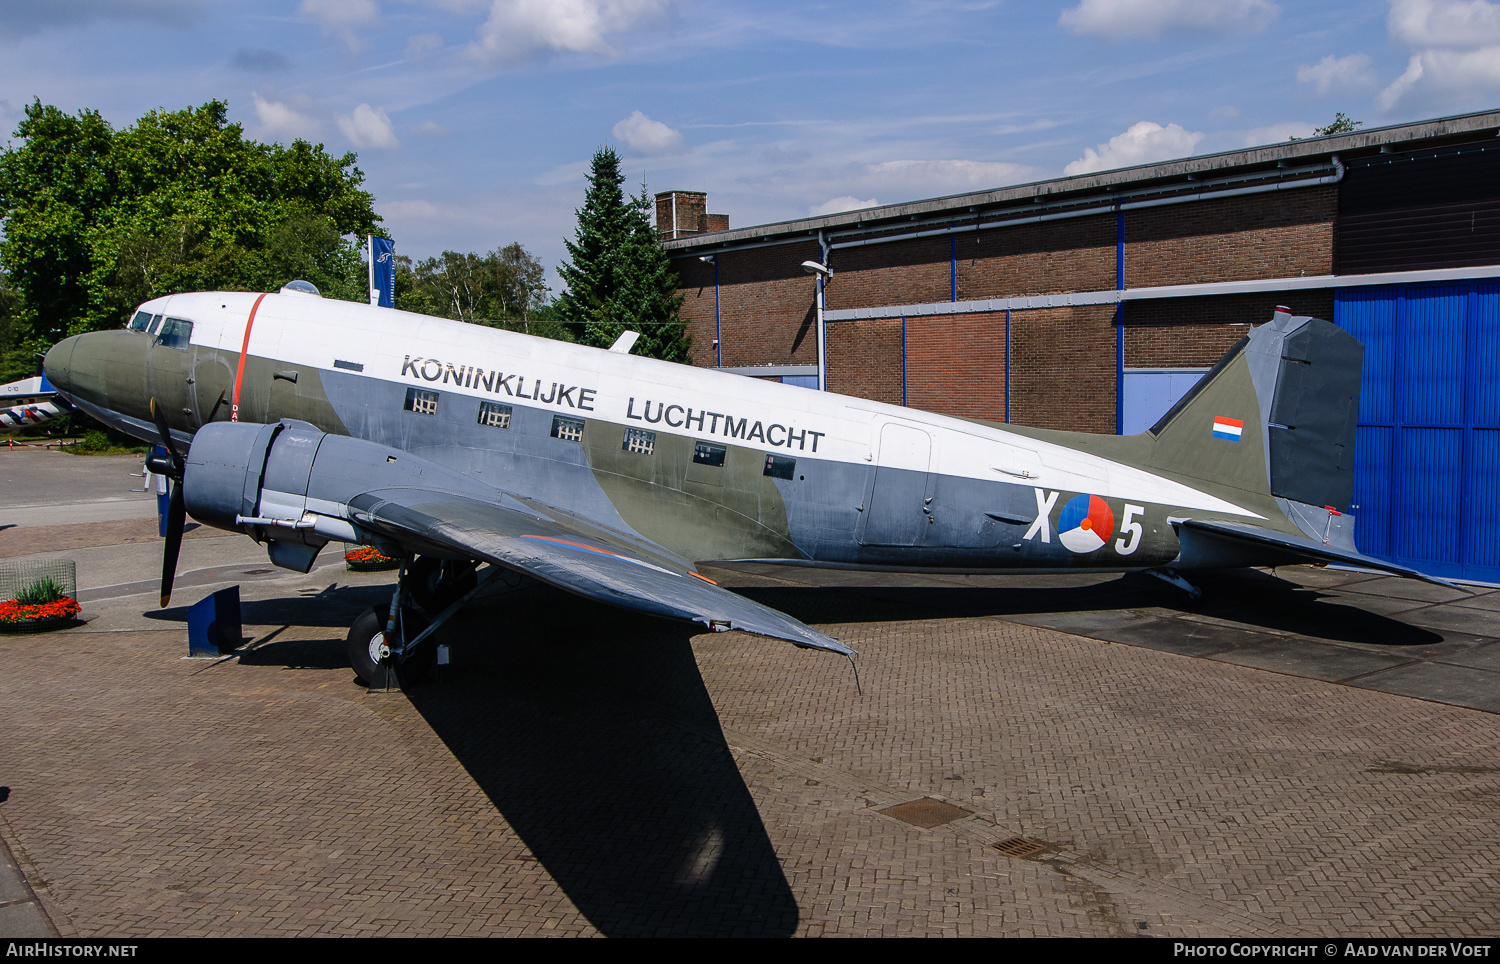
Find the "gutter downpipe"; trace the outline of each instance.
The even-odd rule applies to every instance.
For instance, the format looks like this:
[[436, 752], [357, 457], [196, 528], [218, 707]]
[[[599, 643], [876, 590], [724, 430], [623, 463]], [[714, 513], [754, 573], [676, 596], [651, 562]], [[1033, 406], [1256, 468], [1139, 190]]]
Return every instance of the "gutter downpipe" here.
[[716, 326], [715, 348], [716, 352], [716, 367], [722, 368], [722, 339], [719, 271], [719, 262], [718, 255], [713, 255], [714, 270]]
[[[826, 274], [820, 271], [817, 275], [816, 300], [816, 315], [818, 362], [818, 391], [827, 391], [827, 368], [825, 310], [825, 292]], [[818, 235], [820, 250], [820, 262], [825, 268], [829, 268], [830, 248], [822, 229]]]
[[[1116, 304], [1115, 312], [1116, 332], [1116, 397], [1115, 401], [1116, 435], [1122, 434], [1123, 428], [1124, 360], [1124, 304], [1122, 300]], [[1116, 261], [1116, 291], [1124, 291], [1125, 247], [1125, 215], [1123, 209], [1119, 209], [1116, 214], [1117, 226]]]

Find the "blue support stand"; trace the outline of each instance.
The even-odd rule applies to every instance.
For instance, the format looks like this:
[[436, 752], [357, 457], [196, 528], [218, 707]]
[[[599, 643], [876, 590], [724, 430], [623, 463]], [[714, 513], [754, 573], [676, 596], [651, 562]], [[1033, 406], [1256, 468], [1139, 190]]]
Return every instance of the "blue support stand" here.
[[190, 657], [216, 657], [231, 652], [241, 644], [242, 629], [239, 590], [237, 585], [215, 592], [189, 608], [187, 614]]

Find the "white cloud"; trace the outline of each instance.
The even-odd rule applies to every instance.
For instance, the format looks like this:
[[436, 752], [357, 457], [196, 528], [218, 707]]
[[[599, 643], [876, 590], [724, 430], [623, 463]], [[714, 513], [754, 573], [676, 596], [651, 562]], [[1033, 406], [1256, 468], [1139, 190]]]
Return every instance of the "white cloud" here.
[[348, 140], [357, 147], [366, 148], [393, 149], [400, 145], [385, 109], [372, 108], [368, 103], [362, 103], [356, 107], [351, 116], [339, 118], [338, 123], [340, 129]]
[[1414, 49], [1404, 73], [1382, 91], [1376, 101], [1381, 110], [1390, 111], [1406, 100], [1419, 100], [1432, 107], [1467, 98], [1480, 97], [1500, 86], [1500, 4], [1479, 0], [1391, 0], [1387, 24], [1391, 39]]
[[1467, 48], [1500, 44], [1500, 6], [1485, 0], [1391, 0], [1388, 28], [1392, 38], [1414, 48], [1440, 47]]
[[1082, 0], [1078, 7], [1064, 10], [1058, 19], [1060, 24], [1077, 34], [1094, 35], [1113, 40], [1140, 38], [1157, 39], [1164, 33], [1179, 30], [1228, 34], [1262, 30], [1279, 15], [1279, 8], [1269, 0]]
[[1205, 135], [1200, 132], [1190, 132], [1175, 123], [1164, 126], [1144, 120], [1131, 126], [1128, 130], [1096, 148], [1086, 149], [1083, 157], [1067, 165], [1063, 172], [1069, 176], [1119, 168], [1190, 155], [1196, 145]]
[[660, 155], [681, 151], [683, 141], [681, 133], [664, 123], [652, 119], [637, 109], [628, 117], [616, 123], [612, 129], [613, 136], [623, 142], [632, 153], [643, 155]]
[[1298, 82], [1313, 84], [1320, 96], [1330, 93], [1350, 92], [1373, 88], [1377, 83], [1372, 60], [1367, 54], [1357, 53], [1339, 59], [1330, 54], [1324, 57], [1318, 64], [1310, 66], [1304, 65], [1297, 68], [1296, 77]]
[[294, 94], [283, 97], [270, 88], [252, 92], [253, 108], [260, 125], [258, 136], [280, 141], [289, 141], [299, 138], [314, 141], [322, 137], [324, 124], [321, 118], [322, 109], [306, 94]]
[[676, 0], [493, 0], [489, 17], [479, 30], [478, 40], [468, 48], [471, 57], [491, 64], [504, 65], [551, 53], [577, 53], [614, 56], [616, 51], [607, 38], [639, 26], [664, 14]]
[[352, 50], [359, 50], [360, 43], [355, 33], [356, 29], [374, 26], [379, 21], [379, 9], [374, 0], [302, 0], [298, 11], [301, 15], [313, 17], [319, 21], [324, 33], [337, 35]]
[[417, 125], [414, 130], [419, 133], [431, 137], [441, 137], [446, 136], [452, 133], [450, 129], [431, 120], [427, 120]]
[[809, 209], [809, 215], [814, 217], [840, 213], [853, 210], [878, 206], [878, 199], [872, 198], [862, 200], [850, 195], [845, 195], [833, 198]]

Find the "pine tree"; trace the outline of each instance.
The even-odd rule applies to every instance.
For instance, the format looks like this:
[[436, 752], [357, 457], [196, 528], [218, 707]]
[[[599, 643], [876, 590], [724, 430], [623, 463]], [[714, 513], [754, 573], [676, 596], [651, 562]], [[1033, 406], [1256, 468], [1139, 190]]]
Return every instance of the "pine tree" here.
[[677, 293], [677, 277], [649, 219], [650, 199], [643, 187], [639, 196], [627, 199], [621, 189], [620, 157], [610, 148], [602, 148], [594, 155], [584, 206], [577, 211], [577, 240], [565, 242], [570, 260], [558, 268], [567, 289], [557, 300], [558, 318], [577, 327], [582, 343], [606, 348], [626, 329], [642, 332], [633, 354], [687, 363], [690, 340], [678, 312], [683, 298]]

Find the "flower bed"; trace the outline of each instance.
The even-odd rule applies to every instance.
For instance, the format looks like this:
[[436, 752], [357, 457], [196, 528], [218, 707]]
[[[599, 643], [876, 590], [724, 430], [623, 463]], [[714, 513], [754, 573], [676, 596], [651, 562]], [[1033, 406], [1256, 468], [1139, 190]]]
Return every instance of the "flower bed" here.
[[30, 631], [51, 628], [69, 622], [81, 612], [81, 606], [69, 596], [47, 602], [29, 605], [14, 598], [0, 604], [0, 630], [11, 631]]
[[366, 572], [395, 570], [400, 567], [401, 559], [386, 556], [373, 547], [364, 546], [351, 549], [345, 552], [346, 568], [351, 571], [362, 571]]

